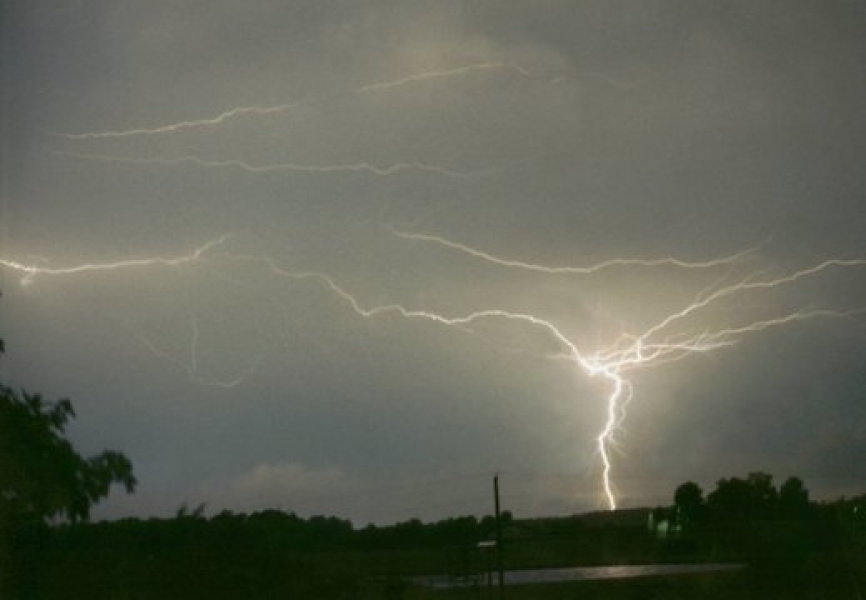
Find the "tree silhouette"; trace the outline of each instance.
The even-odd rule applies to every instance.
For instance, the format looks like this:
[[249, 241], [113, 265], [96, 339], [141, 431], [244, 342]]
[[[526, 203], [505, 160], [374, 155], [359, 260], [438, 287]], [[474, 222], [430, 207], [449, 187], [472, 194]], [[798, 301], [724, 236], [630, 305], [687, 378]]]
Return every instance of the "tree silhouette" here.
[[677, 516], [681, 524], [687, 527], [693, 525], [701, 520], [704, 506], [703, 492], [699, 485], [690, 481], [680, 485], [675, 491], [674, 497], [674, 501], [677, 512]]
[[779, 492], [779, 509], [781, 516], [788, 518], [799, 518], [808, 514], [810, 510], [809, 494], [802, 480], [796, 477], [789, 477], [781, 486]]
[[17, 393], [4, 385], [0, 389], [0, 521], [43, 521], [59, 516], [74, 521], [88, 519], [91, 505], [107, 495], [112, 483], [122, 483], [128, 492], [132, 492], [136, 484], [131, 463], [123, 454], [110, 450], [89, 458], [81, 457], [63, 436], [64, 428], [74, 413], [71, 403], [67, 398], [52, 404], [44, 402], [39, 394]]
[[122, 483], [128, 492], [132, 492], [136, 484], [131, 462], [120, 452], [105, 451], [95, 456], [85, 458], [78, 454], [64, 435], [65, 426], [75, 415], [71, 401], [65, 399], [52, 403], [43, 401], [40, 395], [17, 391], [0, 384], [0, 531], [16, 523], [44, 522], [54, 518], [64, 518], [71, 521], [86, 520], [93, 504], [107, 495], [113, 483]]
[[736, 477], [719, 480], [716, 490], [709, 494], [707, 500], [708, 508], [715, 518], [724, 520], [729, 519], [745, 520], [759, 518], [770, 518], [776, 514], [778, 499], [778, 492], [772, 483], [772, 476], [762, 472], [751, 472], [745, 480]]

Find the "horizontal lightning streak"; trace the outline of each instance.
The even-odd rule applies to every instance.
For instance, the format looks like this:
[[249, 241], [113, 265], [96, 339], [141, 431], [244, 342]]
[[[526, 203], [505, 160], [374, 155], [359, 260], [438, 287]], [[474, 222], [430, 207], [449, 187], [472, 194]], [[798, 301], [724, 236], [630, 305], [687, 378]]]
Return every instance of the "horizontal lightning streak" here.
[[492, 254], [464, 244], [436, 235], [406, 232], [392, 228], [393, 235], [405, 239], [433, 243], [467, 254], [474, 257], [503, 267], [516, 268], [548, 274], [592, 274], [612, 267], [629, 266], [651, 267], [662, 266], [671, 266], [688, 269], [703, 269], [729, 265], [741, 260], [755, 252], [757, 248], [753, 248], [722, 258], [705, 261], [686, 261], [672, 257], [648, 259], [631, 258], [619, 258], [611, 259], [589, 266], [580, 267], [568, 266], [554, 267], [514, 260], [501, 258]]
[[408, 84], [434, 79], [448, 78], [474, 72], [490, 70], [511, 70], [524, 77], [529, 78], [533, 77], [532, 73], [519, 66], [501, 62], [489, 62], [476, 64], [450, 69], [429, 71], [405, 77], [400, 79], [364, 85], [355, 90], [361, 93], [384, 90], [404, 86]]
[[[137, 128], [113, 131], [74, 133], [54, 133], [54, 135], [72, 140], [83, 140], [120, 138], [147, 135], [169, 134], [188, 129], [219, 125], [230, 119], [243, 115], [267, 115], [287, 111], [300, 106], [301, 102], [295, 102], [264, 107], [256, 106], [242, 106], [226, 110], [216, 116], [182, 121], [150, 128]], [[366, 93], [385, 90], [433, 79], [451, 78], [473, 72], [492, 70], [511, 70], [525, 77], [532, 77], [531, 73], [518, 66], [500, 62], [491, 62], [468, 65], [451, 69], [429, 71], [408, 76], [395, 80], [363, 85], [351, 91], [355, 93]]]
[[309, 165], [289, 163], [282, 163], [263, 165], [254, 165], [237, 159], [215, 160], [208, 160], [192, 155], [186, 155], [172, 158], [154, 157], [134, 157], [68, 152], [57, 152], [57, 154], [80, 159], [130, 164], [148, 164], [172, 166], [191, 164], [204, 168], [236, 168], [251, 173], [257, 174], [275, 172], [305, 172], [310, 173], [365, 172], [380, 176], [390, 176], [406, 170], [414, 170], [425, 171], [452, 178], [464, 178], [489, 173], [490, 170], [470, 172], [460, 172], [449, 170], [439, 166], [416, 162], [399, 163], [381, 167], [366, 163], [335, 165]]
[[265, 107], [254, 106], [233, 108], [225, 111], [212, 118], [204, 118], [178, 122], [152, 128], [141, 128], [126, 130], [74, 134], [66, 133], [57, 133], [56, 135], [68, 139], [74, 140], [118, 138], [142, 135], [152, 135], [175, 132], [191, 128], [216, 125], [220, 124], [231, 118], [245, 114], [266, 115], [286, 111], [296, 107], [298, 103], [291, 103]]
[[805, 311], [800, 311], [774, 318], [757, 321], [737, 327], [733, 327], [719, 330], [713, 333], [713, 337], [720, 339], [733, 336], [763, 331], [770, 328], [785, 325], [795, 322], [823, 318], [832, 318], [837, 319], [846, 318], [863, 314], [866, 314], [866, 308], [844, 311], [840, 311], [825, 309], [817, 309]]
[[501, 318], [529, 323], [546, 329], [571, 350], [573, 356], [580, 357], [577, 348], [550, 322], [530, 314], [518, 313], [497, 309], [477, 311], [461, 317], [447, 317], [436, 313], [419, 310], [410, 310], [399, 304], [387, 304], [366, 308], [351, 294], [338, 284], [329, 276], [318, 272], [298, 271], [290, 271], [282, 268], [272, 258], [265, 256], [234, 254], [226, 254], [230, 258], [265, 263], [273, 273], [296, 280], [316, 280], [323, 284], [350, 305], [354, 312], [363, 317], [368, 318], [390, 313], [406, 318], [425, 319], [448, 325], [467, 325], [475, 321], [488, 318]]
[[20, 282], [23, 285], [29, 285], [39, 276], [49, 276], [72, 275], [90, 272], [109, 271], [127, 268], [135, 268], [153, 266], [162, 266], [175, 267], [201, 260], [205, 253], [226, 242], [231, 235], [227, 234], [207, 242], [188, 254], [174, 258], [166, 258], [160, 257], [132, 259], [114, 262], [98, 263], [89, 263], [68, 267], [46, 267], [23, 263], [9, 259], [0, 258], [0, 266], [5, 267], [24, 274]]

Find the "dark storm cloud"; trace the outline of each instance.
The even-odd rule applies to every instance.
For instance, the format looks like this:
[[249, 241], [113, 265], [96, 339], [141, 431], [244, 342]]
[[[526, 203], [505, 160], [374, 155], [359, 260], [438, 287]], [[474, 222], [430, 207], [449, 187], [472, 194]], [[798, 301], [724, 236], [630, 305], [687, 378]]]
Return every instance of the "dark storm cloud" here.
[[[564, 349], [544, 328], [492, 320], [464, 329], [387, 314], [365, 320], [321, 280], [284, 278], [270, 268], [328, 273], [366, 308], [390, 302], [455, 316], [490, 307], [544, 315], [586, 349], [648, 326], [721, 281], [730, 283], [753, 267], [777, 276], [833, 256], [863, 256], [864, 14], [854, 3], [643, 2], [224, 2], [9, 3], [4, 12], [4, 129], [13, 132], [4, 153], [3, 255], [53, 265], [184, 254], [224, 234], [232, 235], [195, 265], [151, 267], [74, 277], [38, 277], [22, 288], [14, 272], [3, 270], [2, 332], [11, 350], [5, 365], [12, 381], [54, 396], [72, 396], [79, 413], [73, 436], [85, 450], [118, 447], [131, 456], [142, 484], [136, 498], [112, 497], [102, 509], [106, 515], [168, 513], [184, 502], [247, 510], [268, 506], [378, 520], [487, 511], [487, 477], [502, 470], [518, 514], [573, 511], [600, 506], [595, 438], [605, 415], [605, 383], [545, 358]], [[819, 494], [850, 492], [862, 483], [863, 319], [810, 321], [748, 337], [735, 346], [633, 374], [635, 394], [614, 461], [617, 486], [627, 504], [664, 502], [676, 484], [763, 469], [812, 481]], [[739, 296], [682, 325], [690, 332], [805, 309], [858, 310], [865, 302], [863, 268], [833, 269], [775, 291]], [[732, 273], [628, 268], [597, 276], [549, 275], [491, 263], [442, 244], [396, 236], [394, 230], [439, 235], [507, 259], [551, 265], [585, 265], [618, 256], [704, 260], [762, 245]], [[120, 136], [77, 135], [160, 129]]]

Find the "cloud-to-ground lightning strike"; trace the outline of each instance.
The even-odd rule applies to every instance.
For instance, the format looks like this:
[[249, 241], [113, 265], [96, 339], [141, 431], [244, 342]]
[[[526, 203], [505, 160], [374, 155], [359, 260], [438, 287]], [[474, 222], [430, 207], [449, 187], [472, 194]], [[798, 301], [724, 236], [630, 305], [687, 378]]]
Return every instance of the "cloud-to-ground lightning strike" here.
[[[606, 400], [606, 415], [604, 423], [596, 437], [596, 448], [602, 464], [602, 488], [608, 507], [612, 510], [617, 509], [617, 499], [612, 480], [611, 446], [615, 443], [614, 436], [626, 416], [626, 407], [633, 397], [633, 386], [624, 374], [633, 370], [680, 360], [697, 353], [705, 353], [734, 345], [745, 335], [794, 322], [820, 318], [841, 318], [866, 313], [866, 309], [845, 311], [822, 309], [795, 312], [734, 326], [706, 330], [696, 334], [682, 333], [658, 339], [654, 338], [678, 319], [731, 295], [759, 289], [775, 288], [821, 272], [831, 267], [854, 267], [866, 265], [866, 259], [832, 259], [782, 277], [763, 279], [747, 278], [739, 283], [725, 287], [693, 302], [637, 335], [622, 334], [613, 344], [590, 353], [585, 352], [551, 321], [533, 314], [492, 308], [479, 310], [460, 316], [451, 316], [424, 310], [407, 308], [401, 304], [384, 304], [366, 307], [353, 295], [328, 275], [316, 272], [289, 271], [279, 266], [273, 258], [263, 256], [231, 255], [235, 259], [262, 262], [274, 274], [298, 280], [315, 280], [346, 302], [356, 314], [367, 319], [392, 313], [406, 319], [422, 319], [449, 326], [468, 326], [477, 321], [495, 319], [521, 323], [543, 330], [560, 345], [557, 358], [569, 360], [591, 377], [602, 377], [610, 383], [610, 391]], [[669, 259], [661, 263], [685, 268], [726, 266], [742, 257], [741, 253], [726, 258], [698, 263]], [[631, 261], [618, 259], [601, 265], [655, 265], [656, 261]], [[571, 272], [590, 275], [601, 268], [597, 266]], [[499, 264], [509, 263], [486, 254], [481, 256]], [[475, 255], [469, 247], [457, 247]], [[528, 263], [516, 263], [522, 267]]]
[[175, 267], [200, 261], [206, 253], [218, 246], [225, 243], [232, 235], [226, 234], [201, 245], [188, 254], [172, 258], [157, 257], [130, 259], [111, 262], [89, 263], [66, 267], [50, 267], [24, 263], [14, 260], [0, 257], [0, 267], [4, 267], [23, 274], [20, 283], [25, 286], [31, 284], [37, 277], [75, 275], [92, 272], [109, 271], [131, 268], [139, 268], [153, 266], [160, 266]]
[[[628, 373], [733, 346], [749, 334], [806, 320], [849, 317], [866, 313], [866, 309], [842, 310], [819, 308], [795, 311], [746, 322], [708, 327], [696, 332], [688, 328], [675, 330], [675, 326], [705, 308], [748, 293], [779, 288], [833, 269], [866, 267], [866, 259], [829, 259], [787, 274], [771, 276], [756, 272], [732, 284], [721, 284], [701, 293], [678, 310], [669, 313], [637, 334], [624, 332], [614, 340], [591, 351], [582, 348], [552, 320], [532, 313], [489, 307], [454, 316], [394, 303], [367, 306], [329, 275], [314, 271], [292, 271], [284, 268], [271, 256], [222, 252], [216, 256], [233, 263], [261, 265], [271, 274], [299, 281], [313, 281], [338, 297], [358, 316], [366, 318], [394, 315], [405, 319], [422, 320], [471, 331], [473, 323], [494, 320], [532, 327], [550, 337], [557, 347], [551, 357], [570, 362], [583, 374], [604, 379], [609, 384], [604, 421], [595, 439], [596, 450], [601, 462], [602, 491], [609, 509], [617, 509], [617, 496], [613, 485], [611, 452], [615, 444], [615, 435], [626, 416], [626, 409], [635, 394]], [[602, 269], [617, 267], [666, 267], [682, 269], [705, 269], [728, 268], [742, 260], [748, 251], [717, 259], [698, 262], [673, 258], [655, 259], [614, 259], [585, 267], [551, 267], [501, 258], [437, 236], [394, 232], [402, 238], [436, 243], [499, 266], [524, 269], [551, 274], [595, 275]], [[205, 254], [226, 241], [231, 236], [225, 235], [200, 246], [187, 255], [174, 258], [146, 258], [80, 265], [61, 268], [35, 266], [0, 257], [0, 266], [22, 273], [21, 285], [30, 284], [38, 276], [79, 275], [91, 272], [155, 266], [180, 266], [201, 260]], [[219, 381], [200, 376], [198, 363], [199, 325], [191, 314], [192, 339], [188, 362], [170, 355], [139, 334], [135, 336], [154, 354], [184, 369], [194, 382], [232, 388], [250, 375], [255, 368], [248, 369], [233, 381]]]
[[[705, 352], [735, 344], [737, 336], [758, 332], [773, 327], [815, 318], [839, 318], [862, 314], [865, 310], [839, 311], [820, 309], [797, 312], [740, 326], [705, 332], [679, 340], [665, 339], [660, 342], [652, 341], [654, 336], [688, 315], [730, 296], [756, 290], [766, 290], [789, 284], [831, 268], [866, 266], [866, 259], [836, 259], [827, 260], [783, 276], [762, 279], [751, 276], [733, 284], [721, 287], [695, 300], [680, 310], [665, 317], [639, 335], [623, 336], [620, 342], [608, 348], [599, 350], [589, 358], [577, 362], [592, 375], [600, 373], [613, 382], [613, 391], [608, 400], [607, 420], [597, 439], [599, 452], [603, 465], [603, 483], [609, 507], [614, 510], [616, 503], [610, 480], [611, 464], [607, 446], [613, 441], [613, 434], [624, 416], [617, 408], [625, 406], [632, 396], [632, 386], [620, 375], [625, 371], [647, 365], [677, 360], [695, 352]], [[570, 274], [589, 275], [612, 266], [673, 266], [683, 268], [707, 268], [729, 265], [753, 252], [753, 249], [718, 259], [700, 262], [688, 262], [673, 258], [655, 259], [613, 259], [587, 267], [554, 267], [501, 258], [475, 248], [434, 235], [402, 232], [394, 229], [395, 235], [407, 239], [435, 243], [496, 265], [552, 274]]]

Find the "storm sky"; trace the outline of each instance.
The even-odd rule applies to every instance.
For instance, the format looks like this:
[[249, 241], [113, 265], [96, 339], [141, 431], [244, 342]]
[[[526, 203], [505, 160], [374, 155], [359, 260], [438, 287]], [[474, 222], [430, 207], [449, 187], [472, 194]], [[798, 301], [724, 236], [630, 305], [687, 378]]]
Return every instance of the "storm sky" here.
[[[606, 507], [597, 437], [606, 420], [611, 381], [563, 357], [568, 348], [547, 326], [500, 316], [449, 324], [418, 313], [456, 320], [481, 311], [529, 315], [551, 325], [586, 356], [623, 346], [668, 317], [733, 285], [786, 280], [725, 295], [678, 320], [658, 338], [671, 343], [728, 330], [724, 346], [648, 362], [621, 375], [634, 389], [610, 446], [613, 484], [620, 507], [668, 504], [677, 485], [691, 479], [710, 490], [717, 479], [758, 470], [802, 478], [816, 499], [863, 492], [866, 482], [866, 170], [866, 4], [852, 1], [331, 2], [212, 0], [172, 2], [15, 0], [2, 2], [2, 197], [0, 334], [6, 341], [2, 379], [51, 399], [70, 397], [78, 415], [68, 433], [82, 453], [119, 449], [132, 460], [140, 485], [133, 496], [118, 489], [94, 511], [96, 517], [171, 515], [182, 505], [206, 504], [207, 514], [268, 508], [349, 518], [358, 525], [492, 512], [491, 479], [500, 473], [504, 507], [518, 516], [567, 514]], [[613, 259], [668, 259], [683, 261], [614, 265], [589, 273], [528, 267], [587, 267]], [[749, 333], [739, 329], [794, 315], [804, 317]], [[117, 269], [63, 269], [121, 262]], [[791, 275], [838, 259], [795, 280]], [[744, 253], [720, 264], [698, 264]]]

